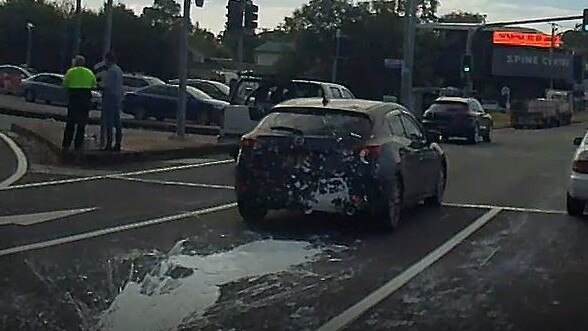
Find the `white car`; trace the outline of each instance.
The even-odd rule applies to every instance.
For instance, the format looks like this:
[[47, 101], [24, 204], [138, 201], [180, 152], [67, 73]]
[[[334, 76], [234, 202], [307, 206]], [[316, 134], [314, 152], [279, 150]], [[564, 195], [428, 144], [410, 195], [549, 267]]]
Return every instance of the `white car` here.
[[570, 176], [567, 195], [567, 211], [570, 216], [582, 216], [587, 202], [588, 202], [588, 134], [584, 137], [578, 137], [574, 139], [574, 144], [578, 146], [578, 147], [573, 159], [572, 170]]

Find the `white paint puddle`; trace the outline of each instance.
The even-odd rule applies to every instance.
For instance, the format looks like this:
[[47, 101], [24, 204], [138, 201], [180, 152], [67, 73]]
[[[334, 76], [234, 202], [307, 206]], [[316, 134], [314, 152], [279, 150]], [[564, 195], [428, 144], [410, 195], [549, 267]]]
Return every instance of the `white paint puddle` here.
[[[220, 286], [243, 279], [288, 271], [291, 267], [312, 261], [323, 249], [314, 248], [307, 242], [265, 240], [246, 244], [227, 252], [203, 256], [173, 255], [173, 249], [167, 260], [162, 261], [157, 269], [145, 277], [141, 283], [129, 282], [115, 299], [109, 309], [101, 315], [99, 329], [132, 331], [133, 330], [176, 330], [185, 319], [204, 314], [205, 310], [214, 305], [220, 296]], [[168, 275], [173, 270], [184, 275], [184, 278], [174, 279]]]

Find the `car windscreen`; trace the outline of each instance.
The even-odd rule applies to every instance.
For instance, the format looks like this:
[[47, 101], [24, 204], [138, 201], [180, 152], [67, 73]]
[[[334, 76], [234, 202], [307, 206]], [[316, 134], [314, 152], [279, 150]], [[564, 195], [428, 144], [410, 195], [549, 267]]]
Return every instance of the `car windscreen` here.
[[300, 98], [304, 98], [321, 97], [323, 96], [323, 90], [320, 84], [307, 83], [297, 82], [294, 84], [296, 92], [296, 96]]
[[369, 137], [372, 129], [372, 124], [370, 120], [367, 116], [362, 114], [343, 111], [329, 111], [309, 109], [290, 109], [275, 111], [266, 116], [260, 123], [259, 128], [271, 131], [283, 131], [298, 132], [307, 136], [334, 136], [344, 138], [353, 137], [359, 139], [365, 139]]
[[433, 103], [429, 110], [433, 111], [434, 112], [467, 112], [469, 108], [467, 104], [462, 102], [447, 102], [445, 101], [439, 102], [440, 101]]

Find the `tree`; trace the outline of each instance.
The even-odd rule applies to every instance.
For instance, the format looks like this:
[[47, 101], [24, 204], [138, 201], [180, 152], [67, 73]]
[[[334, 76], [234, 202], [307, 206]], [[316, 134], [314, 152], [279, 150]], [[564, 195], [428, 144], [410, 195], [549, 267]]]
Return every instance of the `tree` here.
[[486, 22], [487, 15], [482, 14], [478, 13], [465, 12], [461, 11], [454, 11], [440, 17], [438, 22], [445, 23], [464, 23], [481, 24]]
[[153, 6], [144, 8], [142, 14], [142, 18], [148, 21], [150, 25], [154, 27], [159, 26], [164, 28], [169, 29], [175, 24], [180, 16], [181, 6], [173, 0], [154, 0]]

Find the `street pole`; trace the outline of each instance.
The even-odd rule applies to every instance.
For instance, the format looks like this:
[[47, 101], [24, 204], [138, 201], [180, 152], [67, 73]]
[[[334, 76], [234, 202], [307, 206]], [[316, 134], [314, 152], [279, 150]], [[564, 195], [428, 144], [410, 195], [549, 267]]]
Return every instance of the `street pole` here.
[[340, 45], [342, 34], [341, 29], [337, 29], [336, 34], [336, 44], [335, 57], [333, 62], [332, 77], [332, 81], [333, 83], [337, 82], [338, 67], [338, 63], [340, 55]]
[[245, 32], [244, 21], [245, 1], [240, 1], [239, 4], [239, 13], [241, 16], [241, 27], [237, 30], [238, 36], [238, 51], [237, 49], [238, 55], [238, 67], [241, 72], [243, 70], [244, 56], [244, 36]]
[[28, 37], [27, 44], [26, 61], [26, 65], [27, 69], [31, 69], [32, 55], [32, 30], [34, 29], [34, 25], [31, 23], [27, 23]]
[[550, 72], [550, 90], [553, 90], [554, 86], [553, 70], [554, 66], [553, 67], [554, 55], [554, 41], [556, 29], [556, 25], [555, 23], [551, 23], [551, 31], [550, 52], [550, 67], [551, 65]]
[[81, 0], [76, 0], [76, 6], [75, 10], [76, 20], [74, 31], [74, 39], [72, 51], [72, 58], [73, 58], [78, 55], [79, 55], [80, 51], [81, 27], [82, 20], [81, 9]]
[[105, 5], [105, 15], [106, 17], [104, 34], [103, 55], [110, 51], [111, 47], [112, 28], [113, 16], [113, 0], [107, 0], [106, 4]]
[[184, 138], [186, 129], [186, 109], [187, 93], [186, 89], [187, 81], [188, 59], [188, 36], [191, 23], [190, 20], [190, 12], [191, 0], [184, 0], [183, 21], [181, 33], [179, 53], [179, 94], [177, 110], [177, 129], [176, 133], [179, 138]]
[[415, 44], [416, 18], [416, 0], [407, 0], [406, 3], [405, 19], [404, 46], [403, 54], [404, 62], [402, 67], [401, 80], [401, 100], [405, 107], [412, 111], [412, 97], [413, 75], [414, 52]]

